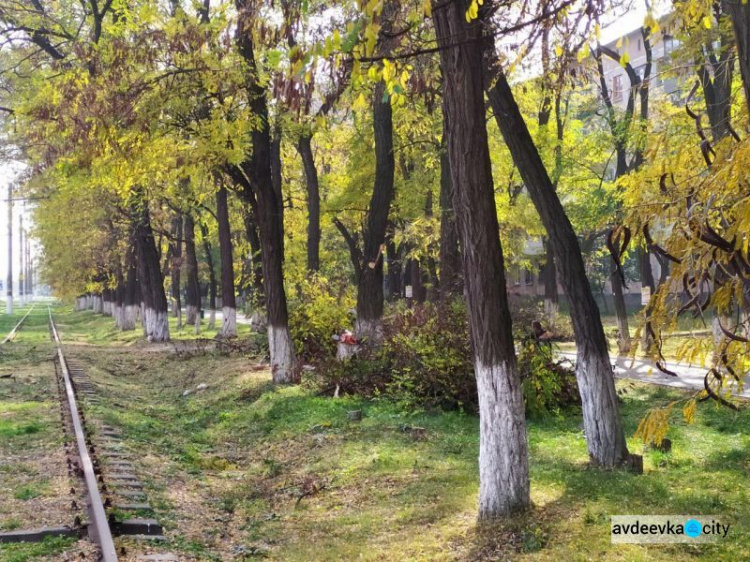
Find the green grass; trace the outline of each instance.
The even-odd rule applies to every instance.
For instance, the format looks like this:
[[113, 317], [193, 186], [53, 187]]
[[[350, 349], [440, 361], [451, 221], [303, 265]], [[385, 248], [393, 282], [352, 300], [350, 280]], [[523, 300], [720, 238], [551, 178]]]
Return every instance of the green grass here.
[[[61, 337], [68, 343], [77, 343], [89, 345], [133, 345], [144, 340], [141, 328], [137, 326], [136, 330], [123, 332], [116, 327], [112, 318], [90, 311], [74, 312], [70, 307], [63, 306], [53, 309], [56, 325]], [[170, 333], [173, 338], [183, 340], [191, 340], [199, 338], [214, 338], [220, 326], [218, 322], [215, 329], [208, 329], [208, 312], [203, 321], [200, 332], [197, 336], [193, 326], [183, 326], [179, 329], [177, 325], [178, 318], [169, 317]], [[249, 325], [237, 323], [238, 337], [242, 338], [247, 337], [252, 333]]]
[[0, 560], [3, 562], [24, 562], [42, 557], [52, 557], [61, 554], [68, 548], [75, 543], [75, 539], [65, 538], [47, 538], [43, 542], [35, 543], [0, 544]]
[[[748, 481], [750, 474], [750, 409], [733, 412], [704, 402], [691, 426], [676, 417], [668, 435], [673, 441], [672, 453], [659, 453], [629, 438], [630, 451], [644, 454], [645, 475], [590, 468], [579, 412], [528, 422], [532, 500], [535, 506], [527, 513], [487, 525], [476, 525], [478, 482], [478, 419], [458, 412], [437, 413], [407, 412], [390, 403], [349, 397], [335, 399], [320, 397], [303, 387], [272, 387], [268, 371], [255, 367], [255, 358], [211, 352], [181, 358], [166, 350], [159, 352], [136, 346], [102, 346], [105, 324], [88, 313], [66, 313], [65, 325], [87, 343], [69, 348], [100, 388], [102, 405], [89, 408], [89, 415], [119, 429], [138, 462], [138, 472], [169, 538], [168, 550], [205, 561], [260, 556], [273, 560], [675, 560], [740, 560], [750, 551]], [[711, 514], [734, 524], [729, 539], [712, 545], [611, 545], [609, 517], [615, 514]], [[684, 397], [678, 391], [620, 380], [624, 429], [630, 437], [648, 409]], [[362, 409], [362, 422], [349, 421], [348, 410]], [[210, 385], [206, 391], [193, 391], [200, 382]]]
[[[493, 559], [488, 552], [504, 558], [663, 560], [679, 557], [736, 560], [750, 547], [748, 532], [739, 525], [731, 539], [713, 546], [612, 546], [609, 541], [610, 514], [714, 514], [738, 523], [750, 517], [746, 481], [750, 473], [750, 411], [735, 413], [704, 404], [692, 426], [677, 419], [669, 433], [675, 448], [669, 455], [650, 450], [631, 438], [630, 450], [645, 453], [646, 475], [590, 469], [579, 415], [570, 412], [563, 417], [529, 421], [533, 510], [493, 527], [490, 533], [476, 526], [478, 419], [455, 412], [412, 415], [387, 402], [345, 397], [336, 400], [316, 396], [301, 387], [271, 388], [267, 373], [248, 370], [251, 360], [210, 354], [179, 361], [163, 355], [151, 358], [145, 370], [140, 356], [116, 357], [120, 377], [110, 375], [113, 354], [80, 349], [90, 366], [89, 373], [108, 389], [105, 403], [95, 414], [120, 429], [131, 447], [150, 459], [159, 471], [148, 470], [150, 493], [172, 535], [183, 535], [171, 545], [207, 559], [220, 559], [222, 525], [236, 525], [235, 540], [276, 560], [416, 560]], [[629, 388], [622, 406], [626, 433], [631, 436], [648, 409], [683, 396], [675, 391], [623, 382]], [[187, 537], [182, 522], [188, 515], [169, 485], [176, 480], [184, 484], [201, 508], [211, 532]], [[183, 398], [182, 390], [206, 381], [210, 389]], [[351, 409], [363, 409], [362, 422], [349, 421], [346, 414]], [[298, 499], [313, 486], [321, 490]]]

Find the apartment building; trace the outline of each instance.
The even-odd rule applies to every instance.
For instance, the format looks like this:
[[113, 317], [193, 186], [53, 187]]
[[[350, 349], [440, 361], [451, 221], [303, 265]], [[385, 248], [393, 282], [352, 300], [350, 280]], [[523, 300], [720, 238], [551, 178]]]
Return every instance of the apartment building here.
[[[679, 47], [680, 42], [669, 33], [669, 26], [665, 20], [663, 26], [657, 33], [649, 37], [652, 54], [652, 67], [650, 75], [649, 85], [652, 91], [659, 91], [667, 95], [677, 96], [679, 88], [678, 79], [674, 75], [674, 66], [670, 55]], [[625, 33], [616, 39], [603, 45], [621, 56], [626, 53], [630, 64], [642, 80], [645, 72], [647, 61], [647, 54], [641, 27], [639, 26]], [[631, 86], [630, 81], [625, 69], [619, 62], [607, 56], [602, 56], [602, 62], [605, 78], [612, 102], [616, 106], [623, 109], [627, 106], [628, 92]], [[598, 84], [598, 75], [593, 82]]]

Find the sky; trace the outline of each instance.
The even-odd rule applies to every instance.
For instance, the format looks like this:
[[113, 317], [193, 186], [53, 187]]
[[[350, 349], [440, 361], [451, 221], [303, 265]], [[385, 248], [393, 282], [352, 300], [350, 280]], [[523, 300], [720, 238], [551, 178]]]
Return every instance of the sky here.
[[[1, 163], [0, 168], [0, 279], [3, 289], [0, 295], [0, 300], [5, 300], [8, 262], [8, 238], [7, 234], [8, 224], [8, 209], [7, 205], [8, 193], [8, 187], [15, 179], [22, 169], [22, 165], [15, 163]], [[17, 282], [20, 269], [19, 222], [23, 214], [24, 230], [30, 225], [30, 214], [29, 209], [25, 209], [23, 202], [14, 201], [13, 216], [13, 264], [15, 285], [13, 295], [18, 296]], [[32, 240], [32, 259], [37, 252]]]

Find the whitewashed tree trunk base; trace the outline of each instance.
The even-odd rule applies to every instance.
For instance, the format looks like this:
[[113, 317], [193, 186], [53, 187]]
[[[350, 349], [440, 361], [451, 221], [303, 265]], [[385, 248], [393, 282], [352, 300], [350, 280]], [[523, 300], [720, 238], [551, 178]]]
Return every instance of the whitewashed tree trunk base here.
[[93, 296], [92, 299], [92, 309], [94, 313], [98, 314], [102, 314], [103, 312], [103, 302], [101, 296]]
[[122, 331], [126, 331], [135, 330], [140, 308], [138, 305], [129, 305], [123, 308], [120, 321], [120, 326], [119, 326]]
[[621, 424], [617, 395], [615, 389], [612, 368], [605, 360], [588, 356], [579, 348], [576, 363], [576, 375], [581, 398], [584, 427], [590, 458], [594, 465], [608, 468], [620, 466], [628, 461], [628, 453]]
[[360, 319], [358, 318], [355, 323], [355, 335], [357, 340], [367, 345], [377, 347], [383, 341], [383, 331], [381, 321], [378, 319]]
[[336, 356], [338, 360], [343, 361], [348, 359], [357, 355], [360, 350], [360, 345], [356, 344], [350, 344], [339, 342], [337, 344], [337, 354]]
[[167, 311], [158, 311], [148, 308], [145, 311], [145, 321], [147, 337], [148, 341], [153, 342], [164, 342], [169, 341], [170, 337], [169, 330], [168, 315]]
[[295, 382], [295, 356], [293, 343], [287, 327], [276, 327], [268, 325], [268, 337], [272, 375], [274, 383], [291, 383]]
[[186, 308], [186, 323], [189, 327], [195, 325], [196, 321], [196, 317], [199, 317], [199, 308], [194, 305], [187, 305]]
[[226, 307], [222, 308], [223, 322], [220, 334], [221, 338], [231, 338], [237, 336], [237, 313], [235, 308]]
[[260, 310], [255, 310], [251, 312], [249, 317], [251, 326], [253, 330], [260, 332], [267, 329], [267, 318], [264, 312]]
[[213, 329], [215, 328], [216, 318], [216, 312], [214, 309], [210, 309], [208, 329]]
[[479, 519], [490, 519], [506, 515], [527, 508], [530, 504], [528, 470], [528, 456], [523, 397], [517, 376], [506, 364], [486, 365], [476, 359], [475, 364], [480, 414], [480, 449], [479, 462], [480, 480]]
[[554, 302], [550, 299], [544, 299], [544, 313], [546, 320], [550, 327], [554, 325], [556, 321], [558, 314], [559, 308], [558, 304]]

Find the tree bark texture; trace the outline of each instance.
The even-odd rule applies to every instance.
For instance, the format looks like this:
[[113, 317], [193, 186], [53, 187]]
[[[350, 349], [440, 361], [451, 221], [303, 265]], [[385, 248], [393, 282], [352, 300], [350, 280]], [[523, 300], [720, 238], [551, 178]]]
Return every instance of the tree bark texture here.
[[272, 147], [265, 90], [259, 81], [258, 71], [255, 60], [251, 21], [253, 9], [252, 3], [248, 0], [234, 0], [239, 14], [236, 40], [239, 53], [245, 65], [246, 81], [245, 85], [250, 109], [261, 125], [251, 132], [252, 151], [237, 167], [231, 166], [232, 175], [244, 186], [241, 194], [253, 208], [258, 225], [261, 248], [271, 366], [274, 383], [290, 383], [296, 380], [294, 347], [288, 327], [288, 314], [283, 271], [284, 251], [283, 206], [280, 194], [275, 186], [272, 168]]
[[441, 212], [439, 258], [440, 280], [440, 293], [441, 299], [447, 299], [461, 294], [463, 290], [461, 275], [461, 259], [459, 249], [459, 237], [455, 212], [453, 206], [453, 191], [450, 164], [447, 148], [447, 130], [443, 124], [443, 143], [440, 156], [441, 173], [440, 180], [440, 195], [439, 199]]
[[307, 234], [307, 267], [309, 271], [317, 272], [320, 267], [320, 243], [321, 237], [320, 214], [320, 198], [318, 174], [311, 146], [312, 135], [306, 130], [301, 136], [296, 147], [302, 160], [306, 183], [308, 217]]
[[488, 92], [497, 123], [533, 202], [547, 231], [548, 238], [555, 255], [558, 273], [570, 306], [577, 348], [576, 374], [581, 397], [585, 429], [589, 453], [595, 463], [602, 466], [616, 466], [630, 460], [621, 421], [606, 339], [599, 312], [590, 287], [577, 237], [557, 195], [501, 68], [495, 84]]
[[228, 194], [226, 188], [222, 185], [216, 195], [216, 202], [221, 260], [222, 313], [223, 321], [221, 332], [221, 337], [233, 337], [237, 336], [236, 323], [236, 309], [233, 262], [233, 253], [228, 205]]
[[[527, 444], [523, 401], [513, 345], [511, 320], [507, 299], [502, 248], [500, 242], [485, 118], [482, 69], [482, 27], [480, 21], [466, 22], [467, 1], [457, 0], [433, 11], [443, 76], [444, 108], [448, 140], [447, 144], [453, 190], [453, 204], [456, 214], [461, 245], [480, 411], [480, 470], [479, 515], [482, 520], [505, 515], [530, 506]], [[491, 8], [487, 0], [481, 11]]]
[[195, 326], [200, 324], [200, 312], [201, 308], [200, 297], [200, 290], [198, 274], [198, 265], [195, 241], [195, 222], [191, 213], [185, 213], [184, 218], [185, 258], [185, 268], [186, 282], [185, 293], [186, 315], [186, 322], [188, 326]]
[[368, 211], [366, 227], [364, 232], [362, 265], [358, 285], [355, 333], [360, 340], [367, 340], [376, 346], [382, 338], [381, 320], [384, 302], [383, 285], [383, 255], [389, 211], [394, 195], [394, 185], [395, 163], [393, 148], [393, 133], [392, 108], [389, 101], [383, 101], [385, 87], [383, 82], [379, 82], [374, 89], [372, 101], [376, 167], [374, 185]]
[[741, 2], [743, 0], [722, 0], [722, 11], [729, 15], [732, 21], [741, 77], [747, 106], [750, 111], [750, 4]]
[[151, 224], [149, 210], [145, 201], [141, 201], [135, 204], [134, 221], [134, 235], [136, 250], [137, 272], [143, 306], [143, 315], [144, 333], [149, 340], [158, 342], [169, 341], [168, 304], [164, 288], [164, 282], [160, 266], [160, 261]]

